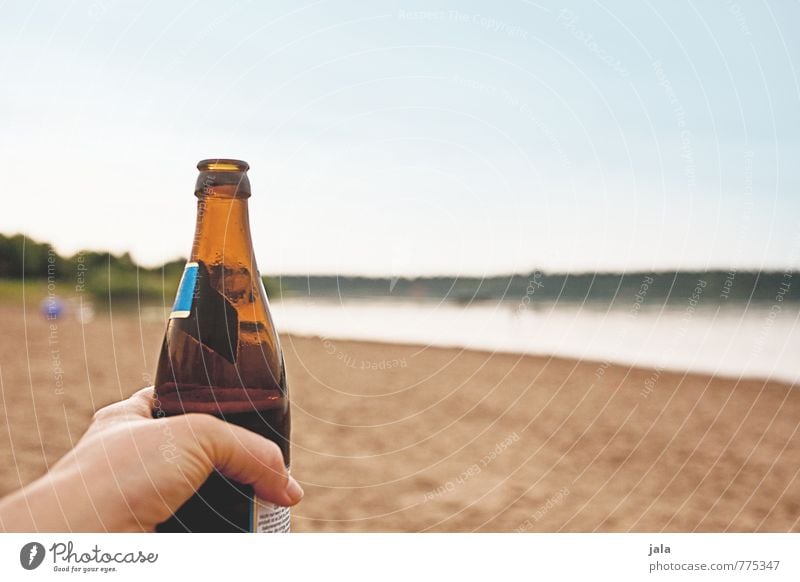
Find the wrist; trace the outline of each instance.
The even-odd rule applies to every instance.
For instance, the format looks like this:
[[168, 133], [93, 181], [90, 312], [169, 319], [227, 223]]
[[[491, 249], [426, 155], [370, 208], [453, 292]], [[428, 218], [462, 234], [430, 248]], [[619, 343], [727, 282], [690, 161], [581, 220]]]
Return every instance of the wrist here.
[[71, 475], [54, 470], [0, 501], [0, 526], [4, 532], [56, 532], [107, 531], [113, 528], [113, 524], [103, 524], [99, 517], [101, 509], [96, 505], [103, 500], [93, 500], [87, 484]]
[[60, 523], [55, 520], [60, 514], [56, 507], [54, 512], [52, 500], [47, 497], [45, 488], [41, 482], [46, 478], [43, 477], [23, 488], [7, 496], [0, 501], [0, 526], [4, 532], [24, 532], [63, 531], [65, 524], [63, 518]]

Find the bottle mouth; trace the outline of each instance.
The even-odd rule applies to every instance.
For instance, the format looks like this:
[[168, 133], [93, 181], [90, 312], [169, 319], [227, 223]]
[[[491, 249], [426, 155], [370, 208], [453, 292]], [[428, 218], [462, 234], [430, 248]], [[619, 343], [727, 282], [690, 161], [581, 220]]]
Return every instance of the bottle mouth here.
[[205, 159], [200, 161], [197, 165], [197, 169], [203, 172], [246, 172], [249, 168], [249, 164], [245, 161], [233, 159]]

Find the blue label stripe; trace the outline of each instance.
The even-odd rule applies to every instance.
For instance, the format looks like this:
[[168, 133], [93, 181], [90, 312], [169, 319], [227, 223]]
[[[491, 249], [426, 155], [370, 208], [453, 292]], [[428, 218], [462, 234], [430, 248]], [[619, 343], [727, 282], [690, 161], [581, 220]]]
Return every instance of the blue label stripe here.
[[176, 298], [171, 312], [170, 319], [175, 318], [185, 318], [190, 315], [193, 301], [199, 266], [197, 262], [190, 262], [186, 264], [179, 286]]

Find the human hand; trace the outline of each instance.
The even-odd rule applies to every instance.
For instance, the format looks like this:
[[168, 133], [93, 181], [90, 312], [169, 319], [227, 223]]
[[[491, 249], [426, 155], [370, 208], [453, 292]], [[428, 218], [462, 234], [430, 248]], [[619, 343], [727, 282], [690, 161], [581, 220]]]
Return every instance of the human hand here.
[[98, 410], [88, 430], [75, 447], [42, 477], [0, 501], [0, 531], [152, 531], [192, 496], [215, 468], [227, 477], [241, 483], [252, 485], [258, 497], [280, 505], [294, 505], [302, 498], [303, 492], [296, 480], [287, 473], [280, 450], [277, 445], [255, 433], [205, 414], [190, 414], [157, 419], [151, 417], [153, 391], [152, 387], [140, 390], [128, 399]]

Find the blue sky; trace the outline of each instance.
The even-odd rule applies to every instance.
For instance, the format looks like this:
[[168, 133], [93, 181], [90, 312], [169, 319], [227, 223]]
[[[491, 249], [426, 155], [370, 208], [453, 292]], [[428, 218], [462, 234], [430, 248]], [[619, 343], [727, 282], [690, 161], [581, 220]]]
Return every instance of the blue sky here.
[[783, 268], [800, 266], [800, 38], [795, 34], [800, 12], [797, 2], [640, 2], [149, 2], [96, 1], [87, 3], [5, 2], [0, 29], [0, 161], [6, 193], [0, 229], [52, 241], [67, 254], [84, 247], [130, 252], [148, 265], [188, 253], [193, 232], [195, 163], [205, 157], [239, 157], [251, 164], [251, 219], [259, 264], [264, 273], [490, 274], [534, 269], [585, 271], [684, 268]]

